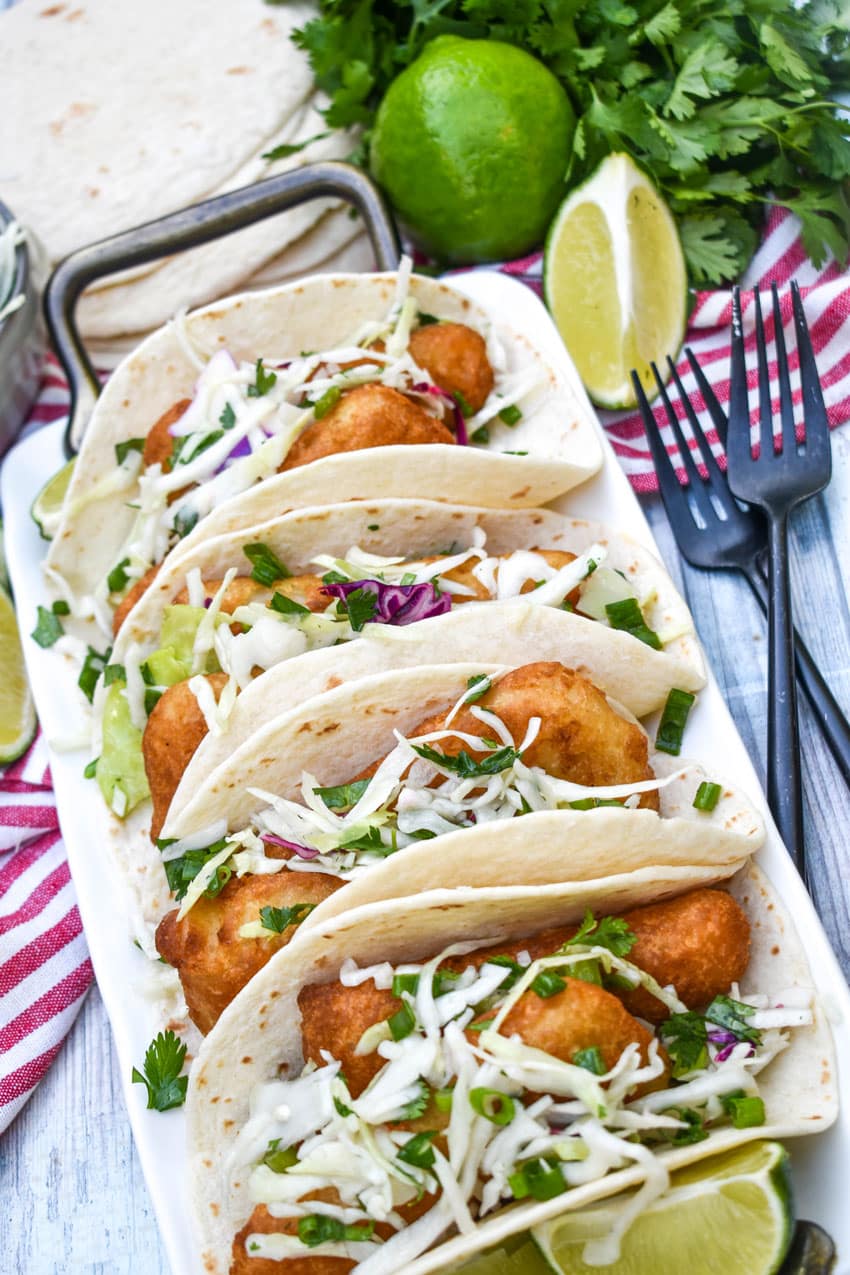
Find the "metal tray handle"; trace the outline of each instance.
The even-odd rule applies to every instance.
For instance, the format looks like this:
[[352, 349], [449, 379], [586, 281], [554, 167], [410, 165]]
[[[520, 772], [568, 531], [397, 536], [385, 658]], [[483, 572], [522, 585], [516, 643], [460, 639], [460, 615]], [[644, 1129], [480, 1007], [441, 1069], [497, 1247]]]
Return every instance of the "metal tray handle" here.
[[97, 279], [216, 239], [297, 205], [319, 197], [339, 197], [356, 207], [362, 216], [380, 270], [396, 269], [401, 251], [392, 216], [380, 192], [361, 170], [345, 163], [328, 161], [305, 166], [202, 202], [85, 247], [71, 254], [55, 268], [45, 288], [44, 311], [50, 336], [69, 383], [70, 409], [64, 444], [69, 458], [77, 451], [101, 387], [75, 323], [75, 307], [82, 291]]

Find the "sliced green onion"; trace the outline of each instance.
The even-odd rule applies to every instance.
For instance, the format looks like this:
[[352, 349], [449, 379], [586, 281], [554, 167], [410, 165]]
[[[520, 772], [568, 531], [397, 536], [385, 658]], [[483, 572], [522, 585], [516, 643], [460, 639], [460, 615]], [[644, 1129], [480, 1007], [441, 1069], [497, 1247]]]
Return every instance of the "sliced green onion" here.
[[115, 444], [115, 451], [117, 463], [121, 465], [131, 451], [142, 453], [146, 440], [143, 436], [135, 438], [131, 438]]
[[517, 424], [522, 417], [522, 413], [518, 406], [514, 405], [510, 405], [502, 409], [498, 414], [500, 419], [507, 425], [511, 427]]
[[694, 694], [674, 687], [668, 695], [656, 736], [656, 748], [660, 751], [674, 755], [679, 755], [684, 731], [690, 710], [695, 700]]
[[723, 788], [720, 784], [707, 781], [702, 781], [699, 786], [693, 801], [693, 807], [699, 811], [710, 812], [716, 809]]
[[562, 1193], [567, 1187], [561, 1168], [557, 1163], [553, 1164], [546, 1160], [540, 1159], [528, 1163], [523, 1168], [508, 1176], [508, 1182], [515, 1199], [523, 1199], [529, 1196], [539, 1201], [546, 1201]]
[[573, 1064], [583, 1068], [598, 1076], [605, 1074], [607, 1070], [599, 1046], [592, 1046], [575, 1052], [572, 1059]]
[[243, 545], [243, 552], [252, 564], [251, 578], [266, 587], [270, 587], [279, 580], [289, 578], [292, 574], [268, 546], [260, 542]]
[[297, 1154], [294, 1147], [280, 1148], [280, 1139], [276, 1138], [269, 1142], [267, 1150], [262, 1159], [263, 1164], [276, 1173], [282, 1173], [297, 1163]]
[[108, 686], [117, 681], [126, 681], [126, 671], [124, 666], [120, 664], [109, 664], [104, 669], [103, 673], [104, 681], [104, 685]]
[[149, 717], [153, 711], [162, 696], [163, 692], [157, 688], [147, 688], [144, 693], [144, 708], [145, 714]]
[[399, 998], [404, 991], [414, 996], [418, 988], [419, 980], [419, 975], [414, 973], [394, 974], [392, 982], [392, 995]]
[[765, 1109], [763, 1099], [758, 1096], [746, 1096], [742, 1090], [722, 1096], [721, 1100], [725, 1111], [730, 1115], [734, 1128], [741, 1129], [762, 1126], [765, 1122]]
[[469, 1097], [470, 1104], [478, 1115], [483, 1116], [495, 1124], [501, 1126], [509, 1124], [514, 1117], [515, 1111], [515, 1104], [512, 1098], [498, 1090], [485, 1087], [478, 1087], [470, 1090]]
[[70, 606], [68, 602], [62, 599], [60, 599], [53, 602], [51, 609], [53, 614], [57, 616], [68, 616], [70, 613]]
[[531, 988], [539, 998], [547, 999], [563, 991], [566, 987], [566, 981], [554, 970], [544, 968], [535, 978], [531, 984]]
[[431, 1143], [437, 1135], [437, 1131], [426, 1131], [417, 1134], [410, 1138], [397, 1152], [397, 1158], [405, 1163], [421, 1168], [431, 1168], [435, 1162], [435, 1155]]
[[470, 436], [472, 441], [475, 443], [488, 443], [490, 440], [490, 434], [488, 426], [484, 424], [475, 429]]
[[464, 418], [467, 419], [474, 415], [473, 409], [466, 398], [460, 390], [456, 390], [452, 395]]
[[282, 614], [310, 614], [309, 608], [278, 592], [274, 592], [270, 602], [270, 608], [277, 613]]
[[433, 1091], [433, 1101], [438, 1111], [445, 1113], [451, 1111], [453, 1099], [453, 1088], [445, 1088]]
[[670, 1109], [669, 1114], [679, 1119], [685, 1123], [685, 1129], [677, 1130], [672, 1140], [674, 1146], [692, 1145], [708, 1138], [708, 1132], [705, 1127], [703, 1119], [698, 1111], [688, 1108]]
[[594, 959], [586, 959], [570, 964], [568, 971], [570, 977], [596, 984], [601, 986], [602, 982], [602, 977], [599, 965], [598, 960]]
[[622, 806], [622, 799], [605, 799], [589, 797], [590, 798], [579, 799], [566, 803], [570, 809], [581, 810], [586, 810], [610, 806]]
[[416, 572], [405, 572], [402, 576], [399, 582], [401, 586], [406, 586], [414, 584], [416, 581]]
[[83, 771], [84, 778], [91, 779], [96, 778], [96, 773], [99, 757], [98, 757], [91, 760], [85, 767]]
[[125, 568], [129, 565], [130, 561], [129, 557], [126, 557], [110, 571], [107, 577], [107, 584], [110, 593], [117, 593], [124, 589], [128, 582], [129, 577]]
[[339, 400], [342, 394], [342, 388], [339, 386], [330, 386], [313, 405], [313, 414], [315, 419], [319, 420], [326, 416]]
[[37, 609], [37, 624], [31, 635], [34, 641], [43, 648], [49, 648], [63, 635], [64, 629], [56, 613], [39, 605]]
[[657, 634], [647, 626], [636, 598], [626, 598], [619, 601], [607, 603], [605, 609], [611, 627], [627, 632], [634, 637], [655, 649], [661, 649], [662, 644]]
[[111, 646], [105, 653], [101, 653], [89, 646], [78, 680], [78, 685], [88, 700], [92, 701], [96, 685], [104, 670], [111, 654]]
[[406, 1002], [402, 1008], [386, 1020], [388, 1024], [393, 1039], [397, 1041], [403, 1039], [413, 1031], [416, 1025], [416, 1020], [413, 1011]]
[[306, 1246], [311, 1248], [327, 1242], [356, 1242], [370, 1239], [374, 1231], [374, 1222], [370, 1220], [361, 1225], [346, 1225], [338, 1219], [322, 1215], [309, 1215], [298, 1220], [298, 1237]]

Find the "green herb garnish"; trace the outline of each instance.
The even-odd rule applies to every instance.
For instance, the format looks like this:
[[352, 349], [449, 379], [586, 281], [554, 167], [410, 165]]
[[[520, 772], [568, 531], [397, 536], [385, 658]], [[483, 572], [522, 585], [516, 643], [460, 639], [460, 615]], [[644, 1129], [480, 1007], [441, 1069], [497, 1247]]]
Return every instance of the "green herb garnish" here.
[[426, 760], [463, 778], [473, 778], [481, 776], [497, 774], [513, 765], [519, 757], [517, 750], [509, 746], [498, 749], [479, 761], [463, 750], [452, 756], [446, 755], [427, 745], [412, 745], [415, 752]]
[[279, 580], [290, 578], [292, 573], [268, 546], [260, 542], [243, 545], [243, 552], [252, 564], [251, 578], [265, 587], [270, 587]]
[[656, 748], [660, 751], [674, 755], [680, 754], [684, 731], [690, 710], [695, 700], [695, 695], [677, 688], [672, 688], [668, 695], [656, 735]]
[[132, 1082], [144, 1084], [148, 1093], [147, 1108], [164, 1111], [181, 1106], [185, 1100], [188, 1078], [180, 1075], [187, 1052], [187, 1046], [170, 1029], [157, 1035], [147, 1049], [143, 1065], [143, 1075], [135, 1066], [131, 1072]]
[[247, 393], [248, 397], [260, 397], [266, 395], [273, 387], [277, 380], [277, 374], [272, 371], [267, 371], [264, 367], [261, 359], [257, 359], [255, 367], [255, 383], [247, 387]]
[[605, 609], [611, 627], [625, 632], [655, 649], [661, 649], [662, 644], [658, 636], [646, 623], [636, 598], [630, 597], [618, 601], [606, 604]]
[[263, 928], [274, 934], [282, 934], [288, 927], [299, 925], [314, 908], [316, 904], [298, 903], [282, 908], [271, 906], [265, 906], [260, 909], [260, 918]]
[[510, 405], [502, 409], [498, 414], [499, 418], [507, 425], [511, 427], [515, 426], [522, 417], [522, 413], [518, 406], [514, 405]]
[[699, 785], [692, 804], [695, 809], [705, 812], [712, 812], [716, 807], [722, 792], [721, 784], [704, 781]]
[[130, 452], [143, 452], [144, 447], [146, 440], [143, 436], [135, 438], [131, 438], [115, 444], [115, 453], [117, 462], [120, 466], [125, 460]]
[[78, 685], [88, 700], [92, 702], [96, 684], [107, 666], [111, 653], [111, 646], [102, 654], [89, 645], [78, 680]]
[[39, 605], [37, 609], [37, 623], [31, 635], [34, 641], [43, 648], [49, 648], [63, 635], [64, 629], [56, 612]]

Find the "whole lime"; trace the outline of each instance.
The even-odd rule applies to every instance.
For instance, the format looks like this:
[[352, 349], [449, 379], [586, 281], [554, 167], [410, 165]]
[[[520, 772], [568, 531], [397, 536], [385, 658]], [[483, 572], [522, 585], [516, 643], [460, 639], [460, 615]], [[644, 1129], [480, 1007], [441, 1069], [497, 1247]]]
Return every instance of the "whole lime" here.
[[439, 36], [391, 84], [378, 111], [371, 143], [370, 167], [411, 236], [430, 254], [450, 263], [469, 263], [518, 256], [540, 243], [565, 191], [564, 178], [576, 119], [563, 87], [549, 70], [528, 53], [502, 42]]

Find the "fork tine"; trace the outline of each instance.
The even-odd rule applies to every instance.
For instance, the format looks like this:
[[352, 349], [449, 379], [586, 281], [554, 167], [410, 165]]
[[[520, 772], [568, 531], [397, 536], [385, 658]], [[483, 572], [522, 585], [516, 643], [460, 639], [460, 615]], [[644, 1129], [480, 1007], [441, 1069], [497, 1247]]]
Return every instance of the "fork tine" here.
[[774, 329], [776, 346], [780, 395], [780, 406], [782, 437], [782, 451], [792, 457], [796, 454], [796, 437], [789, 367], [786, 349], [782, 316], [777, 284], [774, 280], [771, 285], [773, 300]]
[[810, 456], [816, 455], [828, 464], [830, 456], [829, 424], [810, 336], [798, 284], [794, 281], [791, 286], [803, 403], [803, 408], [806, 438], [806, 453]]
[[660, 430], [637, 373], [633, 371], [631, 375], [637, 397], [639, 409], [652, 454], [660, 491], [670, 520], [688, 518], [693, 521], [691, 510], [687, 499], [686, 490], [681, 484], [661, 435]]
[[653, 361], [651, 367], [680, 456], [688, 479], [688, 483], [695, 502], [705, 522], [710, 523], [716, 516], [705, 490], [705, 484], [700, 476], [690, 448], [687, 443], [664, 384], [656, 365]]
[[685, 352], [699, 389], [723, 448], [726, 449], [728, 423], [726, 415], [704, 373], [691, 347], [686, 347]]
[[714, 495], [727, 511], [731, 511], [732, 499], [724, 476], [718, 465], [695, 411], [688, 397], [672, 359], [668, 356], [668, 366], [690, 424], [691, 430], [698, 447], [708, 475], [708, 485]]
[[750, 435], [749, 401], [739, 287], [735, 285], [732, 290], [732, 320], [730, 374], [729, 426], [726, 445], [727, 457], [727, 472], [731, 475], [734, 466], [742, 470], [752, 461]]
[[759, 427], [760, 459], [766, 460], [773, 456], [775, 450], [770, 380], [767, 356], [767, 346], [764, 327], [760, 291], [757, 285], [754, 290], [758, 373], [759, 413]]

